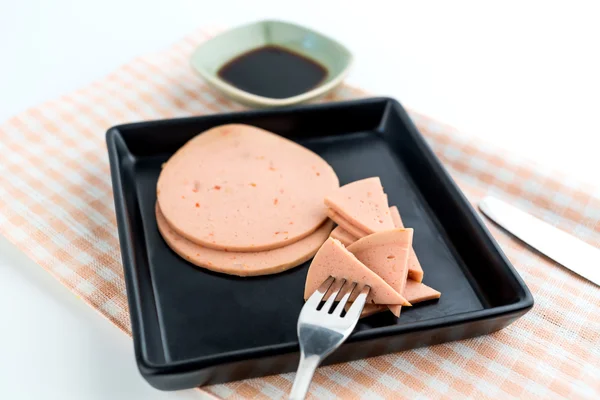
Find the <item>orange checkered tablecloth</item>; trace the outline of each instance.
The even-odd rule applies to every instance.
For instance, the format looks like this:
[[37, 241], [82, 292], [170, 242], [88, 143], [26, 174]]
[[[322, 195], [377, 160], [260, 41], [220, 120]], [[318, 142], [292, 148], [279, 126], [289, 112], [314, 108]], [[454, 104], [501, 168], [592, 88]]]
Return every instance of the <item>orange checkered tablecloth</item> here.
[[[106, 77], [81, 89], [17, 115], [0, 125], [0, 233], [75, 293], [126, 333], [131, 334], [104, 135], [109, 126], [132, 121], [178, 117], [236, 110], [240, 107], [207, 89], [191, 71], [188, 60], [193, 48], [212, 33], [202, 29], [162, 52], [138, 58]], [[600, 289], [529, 249], [491, 224], [487, 225], [533, 293], [536, 303], [532, 311], [506, 329], [487, 336], [320, 368], [315, 376], [309, 397], [315, 399], [340, 398], [390, 399], [445, 398], [505, 399], [514, 398], [600, 398]], [[470, 200], [475, 204], [486, 194], [494, 194], [598, 247], [600, 243], [600, 194], [589, 187], [578, 186], [566, 177], [555, 173], [544, 172], [463, 135], [428, 118], [412, 113], [415, 123]], [[224, 398], [283, 398], [291, 387], [293, 373], [211, 386], [201, 389]], [[360, 90], [342, 87], [324, 101], [345, 99], [364, 96]]]

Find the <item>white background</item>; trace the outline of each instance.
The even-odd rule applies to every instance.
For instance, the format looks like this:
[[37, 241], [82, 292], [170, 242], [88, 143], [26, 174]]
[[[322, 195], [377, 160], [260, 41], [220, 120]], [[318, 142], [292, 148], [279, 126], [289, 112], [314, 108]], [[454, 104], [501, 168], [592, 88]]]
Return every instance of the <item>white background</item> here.
[[[343, 41], [355, 54], [356, 62], [348, 81], [378, 94], [396, 97], [408, 107], [447, 122], [462, 131], [539, 162], [542, 167], [562, 170], [577, 179], [598, 185], [598, 144], [600, 140], [600, 11], [594, 2], [474, 2], [328, 1], [251, 1], [117, 0], [91, 1], [45, 0], [0, 1], [0, 120], [35, 104], [75, 89], [104, 75], [135, 56], [161, 49], [200, 26], [213, 25], [230, 26], [266, 18], [279, 18], [307, 25]], [[130, 339], [57, 283], [41, 269], [5, 243], [0, 243], [0, 399], [176, 399], [199, 398], [198, 392], [160, 393], [147, 385], [136, 371]]]

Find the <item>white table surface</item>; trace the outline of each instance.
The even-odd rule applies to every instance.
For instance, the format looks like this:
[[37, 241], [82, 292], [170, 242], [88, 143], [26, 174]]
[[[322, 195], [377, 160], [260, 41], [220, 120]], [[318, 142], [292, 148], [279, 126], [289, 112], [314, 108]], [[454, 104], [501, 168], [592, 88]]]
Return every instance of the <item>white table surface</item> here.
[[[284, 2], [280, 1], [108, 0], [100, 1], [26, 0], [0, 3], [0, 121], [32, 105], [67, 92], [104, 75], [135, 56], [163, 48], [201, 25], [229, 26], [265, 18], [279, 18], [304, 24], [340, 39], [355, 53], [356, 62], [349, 81], [375, 93], [396, 97], [407, 106], [454, 125], [462, 131], [539, 162], [543, 166], [560, 169], [581, 180], [597, 184], [600, 165], [597, 146], [600, 140], [600, 72], [598, 6], [593, 3], [562, 2], [560, 7], [542, 2], [501, 2], [494, 7], [477, 2], [444, 2], [314, 1]], [[2, 349], [0, 367], [0, 399], [172, 399], [201, 398], [197, 390], [169, 393], [153, 390], [137, 373], [130, 339], [7, 243], [0, 240], [0, 341]]]

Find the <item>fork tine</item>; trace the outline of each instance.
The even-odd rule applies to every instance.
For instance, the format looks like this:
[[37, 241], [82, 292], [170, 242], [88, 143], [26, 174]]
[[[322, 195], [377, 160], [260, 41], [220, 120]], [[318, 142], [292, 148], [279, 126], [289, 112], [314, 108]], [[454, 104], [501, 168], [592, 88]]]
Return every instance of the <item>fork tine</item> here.
[[341, 313], [349, 299], [352, 293], [356, 288], [357, 284], [356, 282], [353, 282], [349, 290], [347, 290], [332, 313], [334, 315], [341, 315]]
[[333, 277], [329, 277], [309, 298], [305, 303], [305, 307], [307, 306], [311, 308], [316, 309], [329, 289], [332, 285], [335, 280]]
[[[344, 286], [346, 282], [345, 278], [340, 280], [341, 283], [337, 290], [333, 291], [329, 296], [322, 309], [326, 312], [330, 312], [329, 311], [332, 307], [332, 306], [341, 290]], [[333, 284], [332, 287], [333, 289]]]
[[370, 291], [370, 286], [365, 285], [361, 290], [359, 294], [349, 309], [346, 313], [345, 317], [358, 320], [365, 304], [368, 295]]

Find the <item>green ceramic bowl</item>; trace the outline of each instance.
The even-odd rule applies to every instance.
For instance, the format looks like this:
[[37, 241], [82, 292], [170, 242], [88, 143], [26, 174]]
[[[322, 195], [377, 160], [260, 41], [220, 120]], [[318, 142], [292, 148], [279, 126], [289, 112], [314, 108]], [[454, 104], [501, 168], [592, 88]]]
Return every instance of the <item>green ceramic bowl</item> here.
[[[194, 52], [191, 58], [191, 64], [195, 71], [212, 87], [238, 102], [255, 107], [268, 107], [292, 105], [310, 100], [321, 96], [329, 92], [341, 83], [347, 74], [352, 61], [352, 55], [346, 47], [334, 40], [317, 32], [301, 26], [285, 22], [268, 20], [254, 23], [236, 28], [225, 32], [201, 44]], [[218, 70], [229, 61], [240, 55], [249, 51], [267, 45], [274, 45], [282, 47], [309, 58], [317, 62], [326, 68], [327, 76], [317, 86], [310, 90], [294, 96], [281, 99], [265, 97], [250, 93], [233, 86], [219, 77]]]

